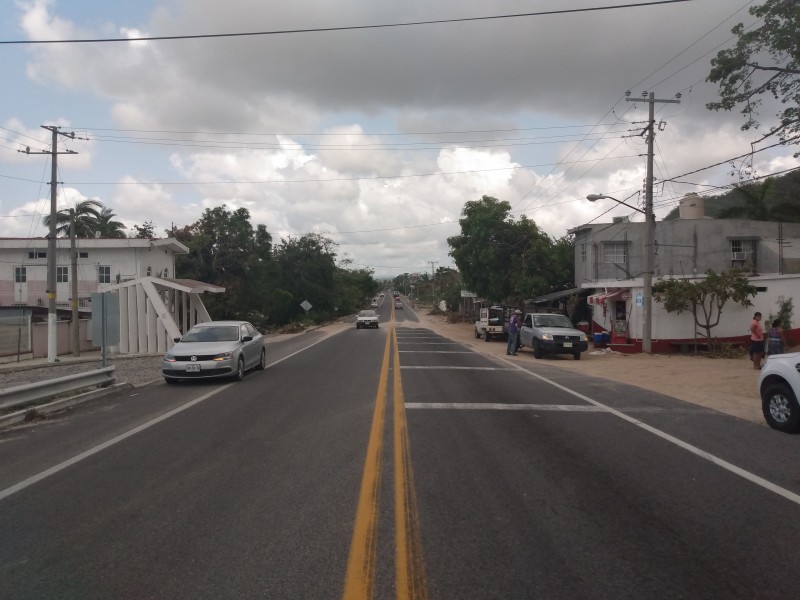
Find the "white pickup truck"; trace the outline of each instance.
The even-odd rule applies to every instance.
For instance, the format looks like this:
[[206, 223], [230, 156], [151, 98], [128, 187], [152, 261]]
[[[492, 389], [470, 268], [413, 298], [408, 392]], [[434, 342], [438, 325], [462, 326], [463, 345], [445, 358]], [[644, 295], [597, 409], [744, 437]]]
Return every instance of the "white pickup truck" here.
[[482, 336], [487, 343], [492, 337], [502, 337], [507, 333], [504, 326], [509, 308], [504, 306], [496, 305], [493, 306], [481, 308], [479, 312], [479, 318], [475, 323], [475, 337], [480, 339]]
[[569, 318], [561, 314], [539, 313], [531, 313], [526, 315], [519, 333], [519, 346], [526, 346], [532, 349], [535, 358], [540, 358], [545, 354], [572, 354], [575, 360], [580, 360], [582, 352], [588, 350], [588, 339], [585, 333], [575, 328]]

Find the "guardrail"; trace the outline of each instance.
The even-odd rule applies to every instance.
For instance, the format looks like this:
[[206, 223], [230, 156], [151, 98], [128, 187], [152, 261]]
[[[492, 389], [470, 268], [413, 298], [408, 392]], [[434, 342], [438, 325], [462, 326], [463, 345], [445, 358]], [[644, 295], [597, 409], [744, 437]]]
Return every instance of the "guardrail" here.
[[90, 387], [98, 386], [103, 387], [116, 383], [115, 366], [110, 366], [104, 368], [14, 387], [0, 390], [0, 409], [12, 408], [43, 401], [65, 393], [78, 391]]

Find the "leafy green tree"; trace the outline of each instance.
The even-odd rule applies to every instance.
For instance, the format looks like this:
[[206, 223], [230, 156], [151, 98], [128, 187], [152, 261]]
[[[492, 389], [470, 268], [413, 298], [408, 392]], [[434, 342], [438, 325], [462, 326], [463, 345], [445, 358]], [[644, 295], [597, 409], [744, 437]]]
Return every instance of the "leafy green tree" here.
[[[95, 200], [85, 200], [75, 204], [74, 208], [75, 214], [76, 237], [81, 238], [89, 238], [94, 237], [97, 226], [97, 222], [100, 216], [100, 212], [103, 207], [102, 202]], [[70, 208], [58, 210], [56, 217], [56, 231], [57, 235], [69, 235], [70, 229]], [[47, 214], [43, 219], [44, 225], [49, 228], [51, 221], [51, 215]]]
[[153, 221], [145, 221], [142, 226], [137, 225], [133, 225], [133, 233], [131, 237], [141, 239], [151, 239], [155, 237], [155, 227]]
[[100, 237], [109, 238], [126, 238], [123, 230], [127, 228], [122, 222], [114, 220], [116, 214], [109, 208], [103, 207], [98, 214], [95, 225], [95, 233], [99, 233]]
[[335, 277], [337, 268], [334, 242], [317, 234], [307, 234], [296, 238], [289, 237], [281, 240], [281, 244], [276, 247], [274, 253], [277, 266], [278, 287], [289, 294], [292, 300], [290, 304], [284, 304], [278, 317], [281, 322], [287, 323], [304, 316], [304, 312], [300, 305], [303, 301], [307, 301], [312, 305], [311, 318], [317, 320], [327, 319], [333, 314], [336, 300]]
[[719, 324], [723, 308], [728, 301], [732, 301], [744, 307], [752, 306], [750, 299], [757, 294], [757, 288], [750, 284], [746, 276], [740, 271], [730, 271], [718, 273], [708, 270], [704, 279], [693, 281], [682, 279], [659, 279], [653, 286], [653, 296], [656, 302], [663, 303], [666, 311], [680, 313], [687, 311], [693, 315], [694, 324], [705, 331], [706, 343], [712, 348], [711, 330]]
[[711, 61], [712, 69], [706, 81], [719, 84], [720, 100], [706, 104], [710, 110], [731, 110], [735, 107], [742, 106], [741, 111], [746, 120], [741, 129], [746, 130], [759, 127], [758, 109], [764, 97], [780, 100], [781, 111], [776, 114], [777, 122], [771, 125], [758, 141], [775, 136], [785, 145], [793, 144], [800, 140], [800, 7], [796, 0], [768, 0], [749, 9], [750, 14], [764, 21], [756, 28], [746, 28], [741, 22], [731, 30], [738, 40], [734, 47], [722, 50]]
[[481, 200], [467, 202], [462, 212], [461, 224], [461, 234], [448, 239], [453, 257], [467, 288], [490, 301], [507, 301], [517, 304], [532, 297], [570, 286], [574, 278], [573, 243], [567, 239], [554, 241], [531, 220], [523, 215], [518, 222], [510, 217], [510, 204], [484, 195]]

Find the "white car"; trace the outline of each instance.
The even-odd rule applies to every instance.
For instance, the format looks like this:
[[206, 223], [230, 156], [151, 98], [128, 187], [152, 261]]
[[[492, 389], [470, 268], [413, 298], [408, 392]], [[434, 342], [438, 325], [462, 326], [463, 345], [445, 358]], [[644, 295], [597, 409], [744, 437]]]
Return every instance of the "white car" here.
[[769, 355], [760, 372], [757, 388], [762, 400], [762, 410], [766, 421], [772, 428], [789, 433], [795, 433], [800, 431], [800, 405], [797, 400], [800, 396], [800, 352], [794, 352], [785, 354]]
[[244, 376], [246, 370], [253, 368], [260, 370], [266, 369], [266, 353], [263, 337], [253, 325], [244, 321], [211, 321], [197, 324], [182, 337], [173, 339], [176, 343], [164, 356], [162, 362], [162, 373], [167, 383], [223, 377], [241, 380]]
[[361, 310], [358, 315], [356, 319], [356, 326], [358, 330], [363, 327], [370, 328], [372, 327], [377, 328], [379, 327], [379, 318], [374, 310]]

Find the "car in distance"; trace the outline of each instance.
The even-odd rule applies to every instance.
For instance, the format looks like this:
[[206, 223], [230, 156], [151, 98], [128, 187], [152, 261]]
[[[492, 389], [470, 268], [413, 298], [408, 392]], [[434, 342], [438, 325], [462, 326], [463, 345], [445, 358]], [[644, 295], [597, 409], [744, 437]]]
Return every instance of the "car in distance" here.
[[173, 340], [177, 343], [162, 358], [162, 373], [166, 382], [171, 384], [179, 381], [198, 380], [224, 377], [239, 380], [243, 378], [246, 371], [252, 368], [262, 370], [266, 368], [266, 353], [263, 337], [253, 325], [245, 321], [211, 321], [197, 324], [182, 336]]
[[368, 328], [372, 327], [377, 328], [379, 327], [379, 319], [376, 312], [373, 310], [361, 310], [357, 316], [356, 321], [356, 326], [358, 330], [363, 327]]
[[398, 297], [395, 298], [395, 304], [394, 302], [395, 309], [403, 309], [403, 303]]
[[580, 360], [582, 352], [588, 350], [588, 339], [585, 333], [575, 328], [569, 318], [564, 315], [547, 313], [528, 313], [525, 318], [519, 332], [519, 346], [529, 346], [533, 351], [534, 357], [538, 359], [545, 354], [572, 354], [575, 360]]
[[378, 303], [377, 299], [373, 299], [371, 303], [371, 308], [376, 308], [378, 307]]
[[762, 411], [767, 424], [774, 429], [788, 433], [797, 433], [800, 429], [800, 405], [797, 400], [800, 396], [800, 353], [794, 352], [784, 354], [770, 355], [760, 370], [757, 388], [762, 400]]

